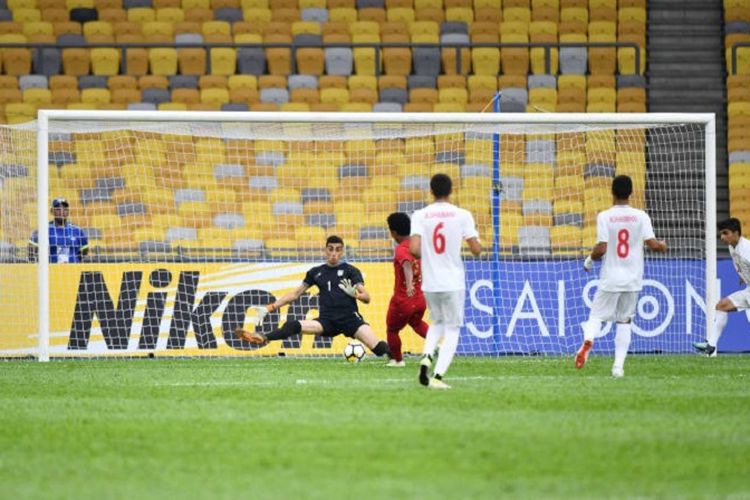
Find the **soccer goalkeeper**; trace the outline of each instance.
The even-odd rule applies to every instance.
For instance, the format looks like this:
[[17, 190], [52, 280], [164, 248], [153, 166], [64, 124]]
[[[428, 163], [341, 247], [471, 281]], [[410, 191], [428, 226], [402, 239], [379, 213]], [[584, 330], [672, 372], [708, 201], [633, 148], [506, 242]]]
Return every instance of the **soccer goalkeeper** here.
[[344, 253], [344, 242], [339, 236], [328, 236], [325, 247], [326, 263], [310, 269], [299, 286], [270, 304], [256, 308], [259, 316], [258, 324], [262, 323], [266, 315], [296, 300], [312, 286], [319, 288], [319, 317], [313, 320], [288, 321], [281, 327], [266, 335], [238, 328], [234, 331], [237, 337], [255, 345], [264, 345], [271, 341], [284, 339], [301, 333], [327, 337], [331, 337], [341, 334], [358, 339], [377, 356], [391, 355], [387, 343], [376, 336], [371, 326], [364, 321], [358, 310], [357, 302], [370, 303], [370, 296], [365, 288], [361, 272], [355, 267], [341, 260]]

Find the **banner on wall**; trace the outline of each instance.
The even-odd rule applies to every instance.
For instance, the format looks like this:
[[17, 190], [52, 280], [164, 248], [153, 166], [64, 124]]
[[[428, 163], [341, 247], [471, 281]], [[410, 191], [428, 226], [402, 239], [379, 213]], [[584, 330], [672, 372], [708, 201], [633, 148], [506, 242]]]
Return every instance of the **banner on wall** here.
[[[348, 340], [342, 336], [331, 339], [303, 336], [258, 348], [236, 340], [232, 333], [236, 326], [254, 327], [253, 306], [264, 305], [297, 286], [312, 264], [253, 264], [72, 264], [51, 266], [50, 347], [51, 355], [86, 355], [152, 353], [159, 355], [287, 355], [339, 354]], [[581, 341], [580, 323], [586, 320], [597, 282], [593, 276], [584, 275], [579, 261], [551, 262], [503, 262], [493, 270], [488, 262], [467, 262], [466, 322], [458, 351], [465, 354], [555, 353], [573, 353]], [[634, 325], [633, 350], [645, 352], [687, 352], [690, 342], [704, 339], [703, 266], [701, 262], [661, 262], [657, 269], [647, 274]], [[386, 313], [392, 287], [392, 263], [358, 264], [373, 299], [369, 305], [360, 304], [360, 312], [380, 336], [384, 338]], [[0, 326], [0, 353], [7, 355], [33, 353], [37, 343], [35, 319], [33, 313], [22, 328], [17, 321]], [[733, 314], [720, 344], [721, 351], [750, 351], [750, 315], [743, 313]], [[317, 314], [317, 295], [307, 294], [283, 311], [270, 314], [261, 329], [268, 332], [286, 319], [313, 319]], [[718, 269], [722, 297], [741, 287], [730, 261], [721, 260]], [[12, 288], [12, 280], [35, 275], [34, 265], [12, 265], [13, 273], [3, 273], [0, 284], [5, 290]], [[422, 340], [408, 330], [402, 336], [404, 351], [420, 352]], [[596, 349], [605, 351], [613, 348], [613, 335], [607, 326]], [[17, 305], [0, 304], [0, 318], [18, 317]], [[26, 311], [36, 311], [36, 297], [30, 293], [25, 299]], [[492, 276], [502, 275], [502, 290], [497, 290]]]

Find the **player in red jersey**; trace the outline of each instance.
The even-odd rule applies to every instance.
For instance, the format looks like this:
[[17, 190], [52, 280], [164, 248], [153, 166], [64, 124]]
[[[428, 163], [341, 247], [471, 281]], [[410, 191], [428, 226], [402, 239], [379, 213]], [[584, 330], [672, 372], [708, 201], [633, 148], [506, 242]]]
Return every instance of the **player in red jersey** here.
[[426, 301], [421, 289], [421, 282], [420, 261], [409, 252], [409, 243], [411, 231], [411, 223], [407, 214], [400, 212], [389, 214], [387, 221], [391, 236], [397, 243], [393, 259], [395, 277], [394, 292], [390, 302], [386, 320], [387, 328], [387, 340], [392, 357], [387, 366], [396, 367], [405, 367], [402, 354], [399, 332], [408, 324], [416, 333], [425, 339], [429, 326], [423, 319], [426, 308]]

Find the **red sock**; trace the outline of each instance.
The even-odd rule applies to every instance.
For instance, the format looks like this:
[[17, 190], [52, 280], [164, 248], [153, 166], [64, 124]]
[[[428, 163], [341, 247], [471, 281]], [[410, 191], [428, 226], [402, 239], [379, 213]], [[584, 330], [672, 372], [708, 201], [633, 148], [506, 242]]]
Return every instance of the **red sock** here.
[[387, 332], [387, 342], [389, 346], [392, 358], [397, 361], [402, 361], [402, 353], [401, 348], [402, 344], [398, 332]]

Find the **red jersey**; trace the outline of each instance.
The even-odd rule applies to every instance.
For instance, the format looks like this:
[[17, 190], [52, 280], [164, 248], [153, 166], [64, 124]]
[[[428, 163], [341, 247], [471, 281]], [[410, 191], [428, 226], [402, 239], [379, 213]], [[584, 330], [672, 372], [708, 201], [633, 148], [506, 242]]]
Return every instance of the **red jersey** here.
[[[409, 250], [409, 239], [405, 239], [396, 247], [393, 260], [395, 277], [394, 288], [394, 297], [404, 299], [411, 299], [422, 295], [421, 284], [421, 276], [420, 261], [413, 256]], [[403, 264], [406, 260], [412, 262], [413, 270], [413, 282], [415, 290], [415, 295], [411, 297], [407, 296], [406, 285], [406, 281]]]

